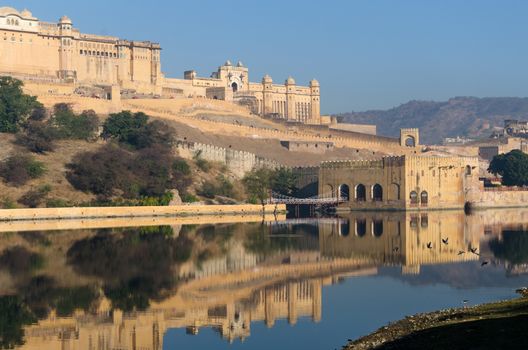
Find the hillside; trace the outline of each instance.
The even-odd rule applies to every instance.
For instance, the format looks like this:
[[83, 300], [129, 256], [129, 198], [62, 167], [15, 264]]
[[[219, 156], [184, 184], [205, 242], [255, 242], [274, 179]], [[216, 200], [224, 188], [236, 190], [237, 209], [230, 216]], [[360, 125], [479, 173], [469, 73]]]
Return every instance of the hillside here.
[[374, 110], [362, 112], [354, 112], [339, 114], [338, 117], [342, 117], [344, 121], [352, 123], [365, 123], [376, 124], [380, 135], [395, 137], [399, 135], [399, 128], [420, 127], [422, 143], [438, 144], [446, 137], [466, 136], [471, 138], [488, 137], [495, 127], [502, 127], [504, 119], [517, 119], [524, 120], [528, 118], [528, 98], [503, 97], [496, 98], [456, 97], [443, 102], [425, 101], [412, 101], [388, 110]]

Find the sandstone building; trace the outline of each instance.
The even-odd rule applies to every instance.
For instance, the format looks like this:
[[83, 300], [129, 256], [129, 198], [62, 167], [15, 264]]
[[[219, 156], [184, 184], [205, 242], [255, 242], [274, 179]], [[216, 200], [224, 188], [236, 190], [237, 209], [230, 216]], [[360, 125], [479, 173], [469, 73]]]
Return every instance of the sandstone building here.
[[339, 205], [343, 209], [361, 210], [384, 209], [416, 210], [464, 208], [466, 203], [474, 200], [480, 194], [480, 184], [478, 176], [478, 157], [443, 157], [416, 155], [405, 155], [396, 157], [386, 157], [376, 160], [341, 161], [322, 162], [319, 173], [319, 196], [338, 197], [344, 202]]
[[266, 75], [257, 83], [249, 82], [249, 70], [240, 62], [234, 66], [229, 60], [208, 78], [198, 77], [195, 71], [185, 71], [183, 79], [165, 78], [161, 71], [161, 48], [159, 44], [148, 41], [130, 41], [111, 36], [85, 34], [74, 28], [72, 20], [65, 16], [56, 23], [42, 22], [26, 10], [20, 12], [10, 7], [0, 7], [0, 74], [14, 76], [23, 80], [32, 80], [71, 84], [73, 88], [88, 86], [102, 87], [109, 91], [108, 87], [115, 86], [128, 93], [144, 94], [159, 97], [200, 97], [238, 102], [248, 105], [256, 114], [309, 124], [320, 124], [320, 84], [315, 80], [310, 81], [309, 86], [299, 86], [291, 76], [282, 84], [275, 84], [270, 76]]

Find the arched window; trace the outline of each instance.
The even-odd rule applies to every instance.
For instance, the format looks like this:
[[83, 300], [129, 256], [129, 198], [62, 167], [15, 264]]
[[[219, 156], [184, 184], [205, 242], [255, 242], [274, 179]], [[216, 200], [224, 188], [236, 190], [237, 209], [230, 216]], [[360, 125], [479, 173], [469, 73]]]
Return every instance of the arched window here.
[[465, 168], [465, 174], [466, 176], [470, 176], [472, 173], [472, 169], [470, 165], [467, 165]]
[[410, 200], [411, 204], [415, 204], [414, 205], [418, 204], [418, 195], [416, 191], [412, 191], [410, 194]]
[[350, 230], [350, 222], [351, 221], [347, 220], [343, 222], [339, 222], [339, 235], [345, 237], [349, 236]]
[[345, 184], [343, 184], [339, 186], [339, 199], [348, 201], [349, 199], [349, 186]]
[[427, 205], [428, 203], [428, 193], [426, 191], [422, 191], [420, 195], [420, 200], [422, 205]]
[[233, 92], [237, 92], [238, 90], [238, 84], [235, 82], [234, 81], [231, 85]]
[[374, 237], [380, 237], [383, 233], [383, 221], [381, 220], [373, 220], [372, 223], [372, 233]]
[[391, 189], [390, 199], [395, 200], [393, 199], [400, 200], [400, 187], [398, 184], [394, 183], [392, 183], [390, 187]]
[[415, 147], [416, 141], [415, 143], [415, 138], [411, 136], [407, 136], [405, 140], [405, 146], [410, 147]]
[[357, 219], [355, 225], [356, 223], [356, 228], [355, 232], [358, 237], [361, 237], [365, 236], [367, 227], [366, 220], [367, 219]]
[[366, 201], [366, 189], [364, 185], [362, 184], [360, 184], [356, 186], [355, 194], [356, 200], [357, 201]]
[[375, 184], [372, 189], [372, 196], [374, 201], [382, 201], [383, 199], [383, 190], [381, 185], [377, 184]]

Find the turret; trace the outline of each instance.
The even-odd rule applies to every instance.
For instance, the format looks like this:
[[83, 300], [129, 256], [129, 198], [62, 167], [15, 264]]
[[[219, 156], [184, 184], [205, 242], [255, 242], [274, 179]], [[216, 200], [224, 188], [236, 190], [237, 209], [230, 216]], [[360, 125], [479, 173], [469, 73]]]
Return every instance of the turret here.
[[76, 78], [76, 73], [73, 69], [72, 57], [74, 44], [74, 41], [72, 33], [72, 23], [71, 19], [66, 16], [64, 16], [59, 19], [58, 27], [60, 35], [60, 66], [58, 74], [59, 78], [68, 81], [74, 81]]
[[310, 89], [311, 101], [311, 118], [310, 123], [313, 124], [321, 124], [320, 109], [320, 86], [319, 82], [315, 79], [312, 79], [309, 84]]
[[265, 116], [273, 112], [273, 81], [271, 77], [267, 74], [263, 77], [262, 81], [263, 89], [263, 115]]
[[295, 93], [295, 87], [296, 83], [293, 77], [289, 76], [285, 83], [286, 87], [286, 119], [291, 120], [295, 120], [296, 116], [295, 108], [296, 104]]

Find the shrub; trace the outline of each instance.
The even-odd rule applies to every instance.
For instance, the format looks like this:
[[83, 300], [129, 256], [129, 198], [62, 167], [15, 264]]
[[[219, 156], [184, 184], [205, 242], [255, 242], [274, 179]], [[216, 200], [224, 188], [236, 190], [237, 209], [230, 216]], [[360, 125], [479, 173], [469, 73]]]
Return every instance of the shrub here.
[[16, 204], [14, 200], [12, 198], [5, 196], [0, 198], [0, 207], [3, 209], [14, 209], [16, 208]]
[[47, 185], [44, 185], [36, 189], [33, 189], [25, 193], [18, 201], [19, 203], [24, 205], [30, 208], [36, 208], [44, 201], [51, 190], [51, 186]]
[[54, 106], [54, 114], [49, 121], [49, 125], [54, 128], [56, 137], [62, 139], [80, 139], [87, 140], [94, 139], [97, 135], [99, 124], [99, 119], [96, 113], [92, 110], [83, 111], [79, 116], [75, 114], [69, 105], [62, 103]]
[[216, 185], [210, 182], [206, 182], [204, 183], [203, 183], [198, 193], [199, 194], [204, 197], [209, 198], [214, 198], [216, 194], [217, 190]]
[[159, 121], [155, 121], [149, 122], [149, 118], [146, 114], [139, 112], [134, 114], [129, 111], [123, 111], [119, 113], [110, 115], [103, 125], [103, 131], [101, 136], [105, 139], [115, 139], [120, 143], [128, 145], [136, 149], [148, 148], [156, 145], [160, 145], [164, 147], [170, 148], [173, 142], [175, 133], [174, 129], [163, 122]]
[[46, 207], [49, 208], [65, 208], [74, 206], [73, 204], [68, 201], [64, 199], [56, 198], [51, 198], [46, 201]]
[[199, 169], [206, 173], [210, 170], [212, 166], [211, 166], [210, 162], [202, 158], [197, 158], [195, 161], [196, 164]]
[[36, 108], [40, 108], [43, 106], [37, 101], [36, 97], [24, 94], [22, 89], [23, 83], [19, 80], [9, 77], [0, 77], [0, 132], [16, 133], [29, 117]]
[[187, 203], [194, 203], [199, 201], [199, 199], [195, 196], [191, 194], [187, 193], [184, 193], [180, 196], [182, 200], [182, 202]]
[[174, 169], [174, 157], [170, 150], [159, 145], [150, 148], [146, 148], [136, 152], [129, 152], [113, 144], [109, 144], [94, 152], [86, 152], [75, 156], [72, 163], [68, 165], [69, 169], [66, 178], [77, 189], [99, 195], [106, 199], [116, 195], [121, 195], [126, 198], [139, 200], [148, 197], [156, 197], [160, 202], [169, 190], [176, 187], [180, 193], [184, 193], [191, 180], [189, 175], [181, 177]]
[[16, 185], [23, 185], [30, 180], [41, 177], [46, 171], [44, 164], [41, 162], [37, 161], [32, 157], [28, 155], [13, 155], [1, 163], [0, 164], [0, 176], [7, 182]]
[[42, 122], [34, 121], [30, 121], [26, 126], [24, 134], [17, 134], [16, 140], [17, 144], [23, 146], [30, 151], [36, 153], [43, 153], [50, 152], [54, 150], [54, 142], [55, 134], [53, 129], [46, 124]]

